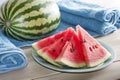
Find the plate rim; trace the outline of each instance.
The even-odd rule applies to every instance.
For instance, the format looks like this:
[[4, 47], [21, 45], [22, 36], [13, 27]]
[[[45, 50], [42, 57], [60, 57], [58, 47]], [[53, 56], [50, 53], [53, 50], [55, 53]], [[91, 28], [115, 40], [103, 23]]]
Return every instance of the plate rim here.
[[[116, 57], [114, 50], [110, 47], [111, 46], [102, 41], [98, 40], [98, 41], [104, 48], [108, 50], [108, 51], [111, 55], [111, 57], [101, 65], [95, 67], [89, 68], [66, 68], [65, 70], [65, 67], [63, 68], [58, 67], [54, 65], [53, 65], [50, 63], [41, 58], [35, 51], [32, 47], [32, 56], [35, 61], [42, 66], [49, 69], [60, 72], [71, 73], [85, 73], [97, 71], [107, 67], [112, 63], [113, 63], [113, 62]], [[39, 60], [42, 60], [46, 62], [48, 64], [46, 64]]]

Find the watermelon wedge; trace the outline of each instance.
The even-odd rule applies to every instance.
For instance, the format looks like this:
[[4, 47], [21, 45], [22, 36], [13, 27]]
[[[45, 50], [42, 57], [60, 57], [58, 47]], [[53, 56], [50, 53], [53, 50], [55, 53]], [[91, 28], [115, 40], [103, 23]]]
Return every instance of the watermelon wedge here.
[[60, 65], [55, 62], [55, 61], [57, 57], [58, 57], [62, 50], [62, 49], [64, 46], [67, 40], [68, 41], [69, 41], [71, 37], [71, 33], [72, 35], [74, 31], [74, 29], [70, 27], [69, 29], [68, 27], [68, 29], [64, 31], [49, 37], [34, 43], [33, 45], [32, 43], [32, 46], [35, 50], [39, 56], [40, 56], [47, 61], [55, 65], [59, 66]]
[[[59, 55], [64, 45], [63, 41], [62, 43], [63, 36], [62, 38], [58, 40], [54, 43], [48, 46], [44, 47], [37, 51], [38, 55], [39, 55], [44, 59], [49, 62], [55, 65], [59, 65], [55, 62], [54, 61]], [[61, 45], [58, 45], [59, 44]]]
[[75, 34], [72, 34], [71, 40], [66, 42], [66, 43], [63, 49], [62, 50], [62, 51], [56, 61], [62, 64], [66, 65], [70, 67], [77, 68], [84, 67], [86, 65], [83, 53], [83, 50], [81, 45], [79, 45], [79, 40], [75, 32], [73, 33]]
[[64, 31], [63, 31], [59, 33], [49, 37], [43, 39], [36, 42], [32, 44], [32, 47], [37, 51], [42, 48], [48, 46], [52, 44], [62, 37], [63, 37], [65, 33], [66, 35], [68, 31], [66, 30]]
[[98, 65], [102, 63], [108, 59], [111, 55], [105, 48], [100, 45], [98, 41], [94, 39], [91, 35], [88, 35], [90, 34], [86, 32], [83, 28], [78, 25], [79, 26], [76, 26], [77, 33], [80, 41], [80, 45], [84, 46], [83, 47], [85, 60], [88, 67], [93, 67]]

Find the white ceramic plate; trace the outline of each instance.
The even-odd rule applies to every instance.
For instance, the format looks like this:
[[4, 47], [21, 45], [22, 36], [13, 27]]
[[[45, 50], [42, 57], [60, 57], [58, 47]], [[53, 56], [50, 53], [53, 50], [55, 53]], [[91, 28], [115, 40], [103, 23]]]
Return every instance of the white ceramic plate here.
[[86, 67], [82, 68], [76, 68], [64, 67], [60, 67], [62, 68], [53, 65], [43, 59], [36, 54], [34, 50], [32, 50], [32, 55], [35, 60], [36, 61], [41, 65], [47, 68], [57, 71], [64, 72], [73, 73], [77, 73], [90, 72], [100, 70], [107, 67], [108, 66], [112, 63], [115, 58], [115, 54], [112, 48], [108, 45], [101, 41], [99, 41], [101, 45], [107, 49], [111, 54], [111, 57], [106, 61], [102, 64], [98, 66], [91, 68]]

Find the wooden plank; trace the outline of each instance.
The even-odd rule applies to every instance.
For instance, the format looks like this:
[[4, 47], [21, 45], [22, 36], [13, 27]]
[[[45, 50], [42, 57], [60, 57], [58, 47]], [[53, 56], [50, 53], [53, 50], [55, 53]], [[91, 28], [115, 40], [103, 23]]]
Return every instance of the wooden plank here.
[[76, 73], [72, 74], [68, 73], [63, 73], [56, 75], [43, 78], [32, 79], [35, 80], [119, 80], [120, 78], [120, 72], [119, 65], [120, 67], [120, 62], [115, 62], [113, 63], [109, 66], [107, 68], [94, 72], [88, 73], [84, 73], [74, 74]]

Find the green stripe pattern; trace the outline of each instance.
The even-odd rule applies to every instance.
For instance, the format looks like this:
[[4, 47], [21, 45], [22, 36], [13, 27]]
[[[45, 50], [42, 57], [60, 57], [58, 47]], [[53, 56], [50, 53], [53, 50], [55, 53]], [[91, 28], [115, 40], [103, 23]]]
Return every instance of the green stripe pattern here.
[[32, 40], [44, 37], [46, 36], [44, 35], [56, 29], [58, 26], [60, 22], [60, 14], [57, 4], [55, 3], [51, 0], [9, 0], [5, 3], [7, 4], [2, 5], [1, 9], [0, 10], [0, 25], [3, 25], [3, 29], [6, 34], [11, 36], [16, 39], [21, 40]]

